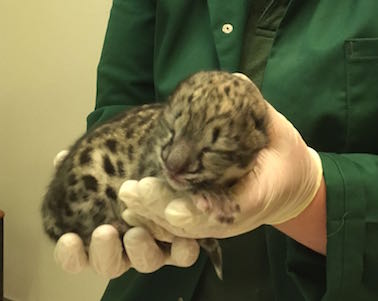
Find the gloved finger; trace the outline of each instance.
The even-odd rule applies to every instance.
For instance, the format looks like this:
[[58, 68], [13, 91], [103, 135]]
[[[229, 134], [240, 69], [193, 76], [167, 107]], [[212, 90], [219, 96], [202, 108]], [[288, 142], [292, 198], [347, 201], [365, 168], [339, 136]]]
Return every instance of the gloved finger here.
[[129, 225], [135, 227], [140, 227], [147, 228], [152, 235], [155, 239], [164, 242], [172, 242], [175, 236], [174, 235], [155, 223], [151, 220], [147, 218], [143, 217], [128, 209], [127, 209], [122, 212], [122, 217], [126, 222]]
[[68, 150], [63, 150], [59, 152], [55, 157], [53, 161], [53, 165], [56, 169], [58, 167], [61, 162], [62, 162], [69, 152]]
[[139, 195], [143, 195], [145, 201], [144, 205], [151, 205], [155, 208], [165, 208], [167, 203], [173, 198], [176, 194], [165, 181], [159, 178], [153, 177], [146, 177], [139, 180], [138, 185]]
[[124, 182], [123, 183], [120, 188], [118, 195], [119, 196], [121, 200], [125, 202], [126, 206], [129, 204], [127, 203], [129, 199], [138, 199], [140, 198], [138, 188], [138, 181], [134, 180], [128, 180]]
[[160, 248], [155, 240], [147, 230], [141, 227], [134, 227], [127, 231], [124, 236], [124, 245], [132, 266], [138, 271], [144, 273], [150, 273], [155, 271], [162, 267], [165, 263], [168, 257], [168, 253]]
[[89, 249], [89, 259], [91, 265], [97, 273], [108, 278], [115, 278], [119, 276], [129, 269], [131, 265], [123, 250], [122, 242], [120, 239], [118, 231], [111, 225], [101, 225], [93, 231], [92, 237]]
[[224, 224], [220, 223], [217, 219], [217, 211], [211, 212], [205, 212], [201, 210], [195, 205], [196, 201], [194, 200], [192, 201], [185, 198], [179, 198], [171, 201], [166, 207], [164, 212], [166, 220], [173, 226], [184, 229], [189, 228], [196, 229], [196, 224], [200, 227], [206, 225], [207, 229], [223, 227]]
[[[128, 211], [145, 218], [147, 226], [149, 220], [157, 224], [170, 231], [170, 224], [172, 221], [172, 225], [178, 224], [179, 226], [183, 223], [188, 223], [192, 222], [191, 211], [195, 209], [194, 206], [189, 207], [192, 202], [188, 199], [184, 199], [181, 201], [188, 203], [187, 211], [183, 212], [178, 212], [174, 210], [170, 211], [168, 207], [168, 217], [172, 217], [172, 220], [167, 219], [165, 212], [170, 203], [175, 198], [177, 198], [176, 193], [171, 190], [165, 182], [160, 179], [151, 177], [147, 177], [139, 181], [125, 181], [121, 187], [119, 193], [119, 197], [126, 205]], [[132, 225], [133, 223], [140, 224], [141, 220], [132, 220], [133, 216], [127, 216], [128, 212], [126, 212], [125, 217], [130, 219], [129, 221]], [[181, 220], [179, 220], [182, 213]], [[153, 231], [152, 226], [150, 230]]]
[[134, 209], [132, 210], [141, 213], [146, 212], [146, 208], [153, 208], [151, 209], [156, 215], [163, 214], [165, 208], [167, 204], [173, 197], [173, 191], [169, 188], [165, 182], [160, 179], [151, 177], [147, 177], [139, 181], [140, 182], [131, 180], [123, 183], [119, 191], [119, 196], [121, 200], [125, 203], [127, 208]]
[[82, 271], [88, 264], [88, 260], [81, 238], [77, 234], [73, 233], [66, 233], [60, 237], [55, 247], [54, 256], [55, 260], [58, 264], [64, 271], [72, 273], [78, 273]]
[[208, 237], [221, 238], [228, 237], [228, 233], [237, 225], [241, 222], [240, 214], [231, 226], [226, 223], [220, 223], [215, 212], [206, 213], [198, 209], [194, 203], [189, 201], [186, 199], [179, 198], [171, 201], [167, 206], [165, 210], [165, 217], [166, 223], [161, 223], [165, 228], [177, 236], [189, 238], [203, 238]]
[[246, 80], [252, 83], [253, 83], [251, 79], [246, 75], [242, 73], [238, 72], [235, 72], [231, 74], [235, 76], [236, 76], [244, 80]]
[[[151, 177], [147, 177], [138, 182], [139, 200], [135, 199], [131, 200], [129, 204], [131, 210], [136, 212], [140, 215], [152, 220], [156, 223], [171, 231], [169, 225], [181, 228], [198, 224], [205, 221], [210, 227], [219, 225], [219, 222], [216, 217], [217, 212], [206, 212], [206, 210], [201, 210], [200, 200], [204, 199], [199, 196], [192, 196], [192, 198], [173, 192], [166, 182], [160, 179]], [[181, 233], [172, 232], [178, 236], [181, 236]]]
[[[147, 227], [160, 241], [172, 241], [172, 236], [165, 231], [160, 230], [161, 228], [154, 226], [157, 224], [168, 230], [171, 230], [164, 225], [169, 225], [165, 218], [164, 213], [165, 207], [174, 196], [175, 193], [169, 188], [165, 181], [157, 178], [148, 177], [138, 181], [130, 180], [123, 183], [119, 191], [119, 197], [125, 204], [128, 210], [123, 214], [126, 221], [132, 225]], [[134, 216], [130, 213], [130, 212], [134, 212]]]
[[196, 240], [183, 238], [179, 237], [175, 237], [172, 243], [170, 256], [166, 259], [166, 264], [182, 267], [188, 267], [194, 264], [198, 258], [200, 252], [200, 248]]
[[165, 217], [170, 224], [177, 227], [183, 227], [187, 225], [192, 224], [198, 223], [202, 212], [196, 209], [194, 205], [190, 200], [180, 198], [171, 201], [166, 207], [164, 211]]

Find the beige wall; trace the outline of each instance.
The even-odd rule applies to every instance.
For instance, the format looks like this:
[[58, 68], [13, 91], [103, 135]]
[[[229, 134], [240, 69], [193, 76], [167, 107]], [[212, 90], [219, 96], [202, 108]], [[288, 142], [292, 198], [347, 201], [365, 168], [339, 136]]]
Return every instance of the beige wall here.
[[39, 208], [44, 190], [52, 171], [52, 159], [56, 153], [72, 142], [85, 128], [85, 117], [93, 109], [95, 93], [96, 67], [100, 53], [111, 3], [111, 0], [21, 0], [0, 0], [0, 208], [6, 212], [5, 229], [5, 296], [18, 301], [99, 300], [107, 282], [89, 270], [79, 275], [72, 276], [61, 271], [55, 264], [52, 257], [53, 245], [42, 233]]

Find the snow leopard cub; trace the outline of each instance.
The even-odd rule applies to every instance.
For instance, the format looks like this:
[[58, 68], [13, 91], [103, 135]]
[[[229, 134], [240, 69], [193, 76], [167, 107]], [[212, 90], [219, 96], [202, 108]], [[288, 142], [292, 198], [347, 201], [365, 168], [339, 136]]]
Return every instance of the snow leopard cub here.
[[[129, 110], [110, 120], [84, 135], [73, 144], [68, 154], [59, 165], [49, 186], [42, 205], [42, 212], [44, 228], [48, 235], [56, 242], [63, 233], [76, 232], [82, 239], [87, 248], [93, 231], [100, 224], [113, 224], [122, 235], [129, 228], [120, 216], [125, 207], [124, 203], [117, 198], [118, 190], [124, 181], [130, 179], [138, 180], [144, 177], [151, 176], [164, 178], [173, 190], [182, 191], [201, 195], [214, 201], [206, 209], [215, 211], [220, 223], [232, 223], [235, 213], [242, 209], [227, 197], [227, 188], [250, 170], [256, 153], [268, 144], [266, 129], [266, 105], [259, 91], [252, 83], [229, 73], [220, 71], [209, 71], [196, 73], [180, 83], [166, 103], [145, 105]], [[198, 242], [209, 254], [218, 272], [222, 263], [219, 245], [214, 239], [205, 239]]]

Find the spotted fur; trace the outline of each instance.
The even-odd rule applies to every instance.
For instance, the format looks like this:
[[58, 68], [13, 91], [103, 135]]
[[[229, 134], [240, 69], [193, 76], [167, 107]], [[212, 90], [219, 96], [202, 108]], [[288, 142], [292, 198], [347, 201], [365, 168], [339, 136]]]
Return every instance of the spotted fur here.
[[[204, 195], [224, 195], [227, 187], [250, 170], [254, 155], [268, 143], [266, 132], [266, 105], [259, 91], [252, 83], [225, 72], [214, 71], [197, 73], [180, 83], [166, 103], [146, 105], [127, 111], [82, 136], [71, 148], [68, 154], [59, 165], [46, 193], [42, 207], [42, 212], [44, 227], [48, 235], [56, 241], [65, 232], [77, 232], [84, 241], [85, 246], [89, 245], [91, 234], [96, 227], [104, 223], [113, 224], [122, 234], [129, 228], [121, 218], [121, 213], [125, 208], [123, 203], [117, 198], [117, 192], [124, 181], [130, 179], [140, 179], [147, 176], [163, 177], [173, 189]], [[233, 213], [241, 208], [236, 204], [227, 207], [222, 205], [224, 198], [220, 198], [220, 209], [219, 222], [233, 222]]]

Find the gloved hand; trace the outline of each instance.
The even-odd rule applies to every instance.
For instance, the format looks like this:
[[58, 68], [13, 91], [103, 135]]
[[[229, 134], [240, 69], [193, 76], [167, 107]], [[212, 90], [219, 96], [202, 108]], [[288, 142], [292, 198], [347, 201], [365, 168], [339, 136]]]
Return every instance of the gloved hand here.
[[268, 134], [270, 138], [270, 144], [258, 153], [253, 170], [234, 186], [231, 191], [236, 202], [240, 207], [240, 211], [232, 224], [221, 224], [211, 212], [207, 213], [197, 208], [189, 197], [179, 197], [169, 189], [163, 181], [156, 178], [146, 178], [139, 181], [127, 181], [122, 185], [119, 196], [125, 203], [128, 208], [123, 215], [124, 219], [129, 223], [138, 226], [145, 225], [152, 233], [161, 227], [178, 236], [192, 238], [203, 238], [207, 237], [220, 238], [232, 237], [252, 230], [263, 224], [273, 225], [282, 223], [295, 217], [303, 211], [312, 201], [320, 185], [322, 178], [322, 166], [318, 153], [307, 146], [298, 132], [287, 119], [268, 104]]
[[[186, 267], [190, 266], [197, 260], [199, 253], [199, 246], [195, 240], [176, 237], [159, 227], [155, 228], [150, 225], [150, 229], [155, 233], [154, 238], [144, 227], [138, 227], [132, 228], [124, 234], [122, 242], [118, 232], [112, 225], [101, 225], [94, 230], [89, 248], [88, 254], [85, 252], [82, 240], [76, 233], [67, 233], [61, 236], [56, 245], [54, 254], [56, 262], [60, 265], [62, 269], [68, 272], [75, 273], [82, 271], [85, 267], [90, 266], [99, 274], [107, 278], [116, 278], [132, 267], [140, 272], [149, 273], [157, 270], [164, 265], [173, 265], [181, 267]], [[54, 165], [57, 166], [64, 158], [67, 154], [67, 151], [62, 151], [54, 158]], [[156, 241], [155, 238], [171, 244], [170, 249], [165, 245]], [[123, 246], [125, 247], [127, 254], [125, 254]]]

